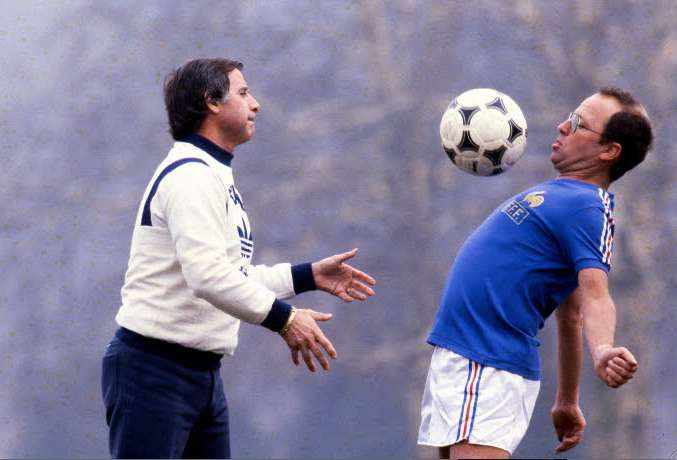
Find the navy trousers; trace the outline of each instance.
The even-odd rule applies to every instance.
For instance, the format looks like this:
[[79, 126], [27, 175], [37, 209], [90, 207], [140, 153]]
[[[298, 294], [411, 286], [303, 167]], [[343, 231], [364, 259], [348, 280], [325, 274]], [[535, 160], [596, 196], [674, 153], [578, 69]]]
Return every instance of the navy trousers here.
[[190, 349], [166, 342], [142, 336], [121, 327], [108, 346], [103, 358], [102, 381], [102, 390], [109, 430], [109, 447], [112, 458], [230, 458], [229, 424], [227, 403], [219, 370], [221, 355]]

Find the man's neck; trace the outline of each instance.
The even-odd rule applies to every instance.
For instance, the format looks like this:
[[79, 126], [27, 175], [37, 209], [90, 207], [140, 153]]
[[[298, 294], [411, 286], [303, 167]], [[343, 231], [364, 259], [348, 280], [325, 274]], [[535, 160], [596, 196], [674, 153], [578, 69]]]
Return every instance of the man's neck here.
[[222, 138], [218, 130], [214, 127], [205, 123], [196, 131], [196, 133], [212, 142], [221, 148], [234, 155], [236, 145], [234, 143]]
[[610, 181], [607, 174], [591, 175], [572, 172], [568, 173], [560, 173], [557, 178], [560, 179], [568, 179], [575, 180], [588, 183], [595, 185], [604, 189], [608, 189], [610, 185]]

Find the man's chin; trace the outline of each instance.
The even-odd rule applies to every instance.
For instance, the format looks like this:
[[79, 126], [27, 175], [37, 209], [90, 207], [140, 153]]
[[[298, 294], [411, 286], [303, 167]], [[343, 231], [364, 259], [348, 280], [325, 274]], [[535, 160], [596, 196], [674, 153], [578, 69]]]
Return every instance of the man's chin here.
[[553, 168], [559, 172], [559, 167], [561, 164], [561, 163], [556, 157], [555, 152], [554, 152], [552, 153], [551, 154], [549, 159], [553, 167]]
[[[553, 150], [552, 149], [549, 157], [551, 162], [551, 163], [555, 164], [561, 161], [561, 156], [559, 151], [554, 149]], [[560, 157], [559, 159], [557, 158]]]
[[253, 137], [256, 131], [254, 126], [250, 126], [243, 134], [243, 138], [241, 143], [245, 143], [251, 140]]

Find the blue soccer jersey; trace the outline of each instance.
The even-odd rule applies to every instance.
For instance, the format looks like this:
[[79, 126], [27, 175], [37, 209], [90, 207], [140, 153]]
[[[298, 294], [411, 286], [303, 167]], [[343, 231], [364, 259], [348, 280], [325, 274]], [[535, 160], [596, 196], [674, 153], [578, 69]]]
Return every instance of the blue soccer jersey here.
[[465, 242], [459, 251], [448, 276], [438, 313], [428, 343], [449, 349], [479, 363], [515, 373], [532, 380], [540, 380], [540, 369], [537, 333], [552, 312], [577, 286], [577, 274], [581, 269], [593, 267], [609, 271], [614, 227], [612, 214], [613, 194], [592, 184], [568, 179], [554, 179], [531, 188], [513, 197], [498, 207]]

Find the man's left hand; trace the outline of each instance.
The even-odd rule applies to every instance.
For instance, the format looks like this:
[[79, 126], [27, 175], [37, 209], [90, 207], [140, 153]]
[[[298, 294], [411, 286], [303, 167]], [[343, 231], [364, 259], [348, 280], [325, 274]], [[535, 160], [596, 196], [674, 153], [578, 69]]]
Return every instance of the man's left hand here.
[[351, 251], [326, 258], [312, 264], [312, 271], [316, 286], [319, 289], [334, 295], [340, 298], [346, 302], [351, 302], [356, 299], [364, 301], [375, 293], [371, 286], [375, 285], [376, 281], [372, 277], [361, 271], [356, 269], [344, 262], [354, 257], [357, 253], [358, 249], [356, 248]]
[[617, 388], [623, 385], [632, 379], [638, 368], [637, 361], [631, 352], [625, 347], [613, 347], [609, 345], [599, 345], [593, 355], [593, 361], [595, 369], [599, 377], [610, 387]]

